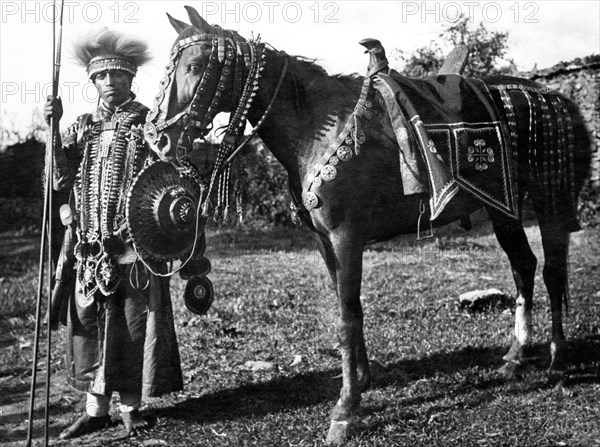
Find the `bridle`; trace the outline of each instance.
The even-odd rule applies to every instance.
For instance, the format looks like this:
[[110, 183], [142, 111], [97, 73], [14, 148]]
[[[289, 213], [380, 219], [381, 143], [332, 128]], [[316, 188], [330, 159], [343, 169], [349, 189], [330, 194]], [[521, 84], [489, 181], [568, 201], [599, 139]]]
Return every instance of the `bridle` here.
[[[168, 128], [178, 125], [182, 128], [176, 147], [174, 165], [186, 173], [190, 167], [186, 161], [187, 147], [182, 143], [190, 128], [196, 129], [203, 136], [210, 132], [213, 119], [220, 110], [223, 95], [229, 88], [231, 92], [231, 102], [236, 108], [232, 113], [220, 146], [211, 176], [208, 192], [205, 197], [204, 215], [207, 211], [208, 198], [217, 178], [253, 136], [269, 114], [281, 87], [288, 68], [288, 58], [284, 57], [284, 63], [279, 80], [269, 104], [254, 128], [253, 132], [236, 147], [246, 125], [248, 113], [259, 89], [259, 81], [263, 72], [266, 58], [265, 45], [258, 40], [247, 41], [233, 31], [225, 30], [215, 26], [215, 34], [197, 34], [179, 40], [172, 49], [164, 78], [161, 80], [159, 92], [155, 98], [154, 108], [148, 113], [144, 130], [145, 139], [153, 146], [158, 142]], [[206, 68], [190, 102], [185, 109], [167, 119], [169, 100], [174, 83], [176, 69], [185, 49], [197, 45], [204, 45], [212, 47]]]

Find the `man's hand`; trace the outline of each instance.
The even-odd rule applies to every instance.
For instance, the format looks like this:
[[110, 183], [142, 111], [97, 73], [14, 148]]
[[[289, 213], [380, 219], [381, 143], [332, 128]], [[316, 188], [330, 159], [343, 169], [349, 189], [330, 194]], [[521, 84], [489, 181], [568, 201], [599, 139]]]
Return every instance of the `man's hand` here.
[[63, 114], [62, 101], [60, 97], [48, 96], [47, 101], [44, 106], [43, 111], [44, 118], [47, 124], [50, 124], [51, 117], [54, 117], [55, 124], [58, 124]]

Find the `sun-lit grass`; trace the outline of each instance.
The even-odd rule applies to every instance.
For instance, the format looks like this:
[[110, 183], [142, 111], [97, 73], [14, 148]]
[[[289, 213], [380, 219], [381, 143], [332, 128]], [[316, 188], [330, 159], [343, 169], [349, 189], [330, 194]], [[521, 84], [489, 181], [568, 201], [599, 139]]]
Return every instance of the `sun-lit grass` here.
[[[473, 314], [459, 308], [457, 298], [464, 291], [495, 287], [512, 295], [514, 288], [507, 258], [498, 248], [486, 225], [472, 233], [440, 234], [438, 238], [419, 243], [408, 237], [376, 245], [365, 252], [362, 300], [365, 312], [365, 329], [374, 376], [373, 387], [364, 394], [361, 423], [347, 446], [600, 446], [600, 286], [598, 276], [600, 253], [600, 230], [589, 229], [573, 235], [570, 266], [572, 299], [565, 326], [572, 348], [570, 374], [564, 394], [547, 386], [545, 371], [548, 365], [549, 311], [542, 279], [539, 233], [534, 226], [526, 229], [539, 260], [535, 295], [534, 340], [531, 361], [525, 365], [518, 381], [504, 381], [495, 371], [508, 347], [513, 323], [511, 311], [500, 307]], [[71, 445], [95, 445], [322, 446], [341, 383], [335, 326], [337, 304], [324, 264], [304, 231], [291, 230], [265, 234], [233, 230], [210, 233], [207, 254], [212, 262], [216, 299], [207, 316], [195, 316], [186, 310], [182, 297], [184, 283], [176, 275], [171, 284], [186, 390], [146, 404], [159, 417], [154, 429], [135, 440], [109, 441], [120, 429], [111, 427], [102, 437], [89, 437]], [[2, 293], [0, 390], [3, 398], [27, 382], [32, 320], [28, 315], [30, 290], [35, 291], [36, 250], [23, 250], [21, 261], [2, 265]], [[52, 399], [54, 435], [73, 415], [73, 399], [67, 390]], [[24, 413], [0, 431], [10, 441], [24, 440]], [[267, 361], [273, 368], [254, 372], [245, 364], [249, 361]], [[58, 364], [63, 340], [55, 335], [57, 378], [65, 371]]]

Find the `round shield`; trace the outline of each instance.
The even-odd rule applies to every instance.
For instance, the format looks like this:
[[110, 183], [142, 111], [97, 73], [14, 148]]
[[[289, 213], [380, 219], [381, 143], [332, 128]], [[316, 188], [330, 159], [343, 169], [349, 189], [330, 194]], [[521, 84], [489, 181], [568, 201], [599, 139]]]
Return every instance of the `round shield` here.
[[129, 232], [136, 247], [144, 253], [158, 260], [171, 260], [189, 255], [193, 247], [196, 229], [196, 222], [201, 192], [198, 183], [192, 179], [181, 175], [173, 165], [167, 162], [157, 161], [141, 171], [133, 182], [128, 194], [126, 205], [126, 215]]

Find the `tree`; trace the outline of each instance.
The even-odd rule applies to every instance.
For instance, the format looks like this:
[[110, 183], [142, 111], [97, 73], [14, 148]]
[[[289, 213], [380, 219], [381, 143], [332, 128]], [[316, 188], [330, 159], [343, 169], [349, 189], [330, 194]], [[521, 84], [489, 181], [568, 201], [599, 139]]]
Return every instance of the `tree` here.
[[463, 44], [467, 46], [469, 51], [469, 58], [464, 73], [467, 77], [479, 77], [494, 74], [504, 74], [511, 73], [515, 68], [514, 62], [506, 57], [508, 49], [508, 33], [488, 31], [482, 23], [474, 30], [469, 29], [469, 18], [462, 16], [454, 24], [446, 27], [439, 36], [441, 44], [434, 40], [428, 45], [420, 48], [409, 54], [397, 49], [392, 50], [390, 57], [392, 65], [404, 64], [404, 68], [397, 68], [403, 75], [419, 78], [435, 74], [439, 71], [448, 52], [456, 45]]
[[2, 110], [2, 114], [0, 117], [0, 153], [6, 150], [7, 147], [15, 144], [33, 140], [40, 142], [46, 142], [48, 127], [45, 122], [42, 113], [39, 109], [34, 109], [29, 124], [18, 126], [14, 115], [10, 115], [6, 110]]

